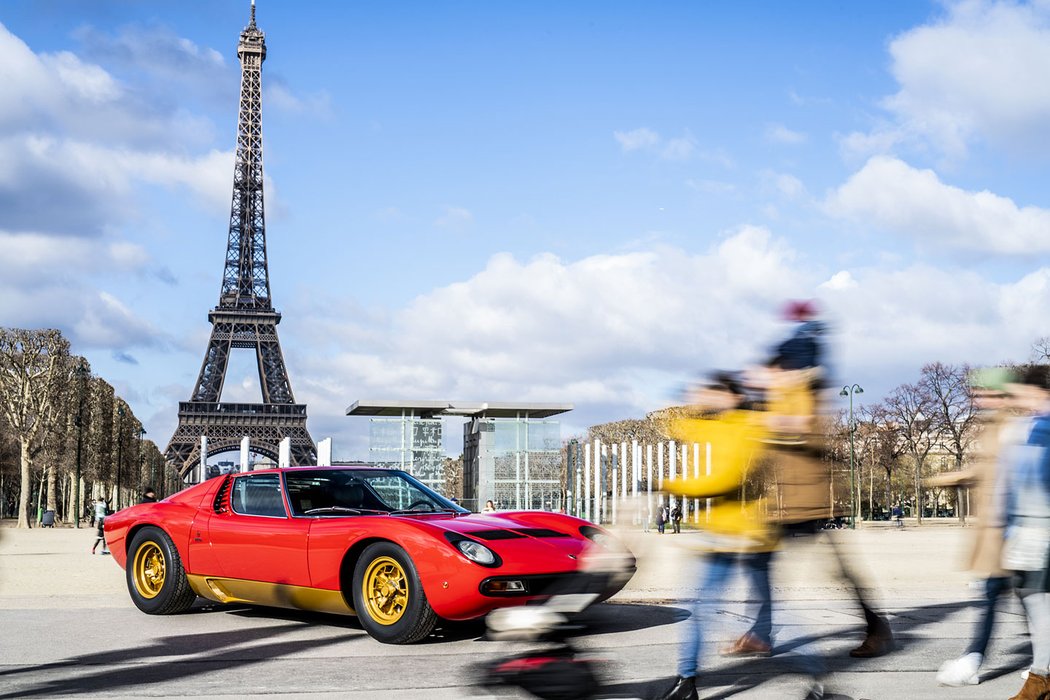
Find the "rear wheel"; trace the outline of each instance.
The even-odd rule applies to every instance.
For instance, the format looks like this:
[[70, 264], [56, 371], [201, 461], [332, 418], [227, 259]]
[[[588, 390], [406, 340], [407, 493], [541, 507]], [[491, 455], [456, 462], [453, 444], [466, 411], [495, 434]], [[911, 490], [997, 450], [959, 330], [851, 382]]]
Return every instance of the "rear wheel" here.
[[380, 542], [367, 546], [354, 568], [352, 592], [355, 609], [363, 628], [378, 641], [390, 644], [408, 644], [424, 638], [434, 629], [438, 618], [426, 599], [418, 574], [410, 557], [401, 547], [389, 542]]
[[129, 592], [135, 605], [144, 612], [158, 615], [179, 613], [189, 608], [197, 597], [190, 587], [179, 553], [168, 535], [158, 528], [150, 526], [139, 530], [132, 539], [128, 551], [126, 575]]

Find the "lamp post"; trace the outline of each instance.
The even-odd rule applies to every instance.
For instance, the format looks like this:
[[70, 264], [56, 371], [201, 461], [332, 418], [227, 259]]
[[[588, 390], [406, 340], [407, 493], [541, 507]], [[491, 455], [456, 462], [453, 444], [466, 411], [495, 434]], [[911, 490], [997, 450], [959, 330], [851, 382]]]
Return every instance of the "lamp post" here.
[[[148, 433], [140, 423], [139, 431], [138, 452], [139, 472], [141, 477], [144, 468], [145, 460], [145, 456], [143, 453], [143, 446], [144, 436]], [[154, 488], [154, 476], [151, 463], [151, 471], [148, 485]]]
[[863, 389], [856, 383], [851, 386], [848, 385], [843, 387], [839, 395], [844, 397], [849, 396], [849, 402], [848, 427], [850, 447], [850, 489], [851, 487], [850, 500], [851, 509], [850, 518], [850, 528], [855, 530], [856, 520], [855, 494], [856, 490], [855, 481], [854, 432], [855, 428], [853, 416], [853, 398], [854, 394], [863, 394]]
[[81, 503], [80, 499], [82, 466], [82, 440], [83, 422], [82, 418], [84, 391], [84, 381], [91, 375], [85, 358], [81, 358], [75, 371], [78, 382], [78, 410], [74, 421], [78, 430], [76, 456], [76, 476], [74, 488], [74, 507], [75, 527], [79, 529], [81, 516]]
[[576, 515], [575, 508], [577, 495], [575, 489], [575, 484], [576, 474], [578, 470], [579, 456], [579, 444], [577, 438], [573, 438], [568, 441], [567, 447], [566, 472], [566, 498], [564, 513]]
[[121, 467], [122, 459], [123, 427], [123, 420], [125, 411], [122, 405], [118, 405], [118, 424], [117, 447], [117, 462], [116, 466], [117, 488], [115, 510], [119, 511], [121, 509], [122, 471]]

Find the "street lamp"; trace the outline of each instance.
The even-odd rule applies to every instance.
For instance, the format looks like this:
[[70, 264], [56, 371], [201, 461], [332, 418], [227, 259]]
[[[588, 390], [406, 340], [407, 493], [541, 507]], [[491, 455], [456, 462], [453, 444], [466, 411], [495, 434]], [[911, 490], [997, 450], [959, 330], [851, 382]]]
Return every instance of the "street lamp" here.
[[123, 420], [125, 411], [122, 405], [118, 405], [118, 424], [117, 447], [117, 466], [116, 464], [117, 488], [115, 510], [119, 511], [121, 508], [122, 498], [121, 500], [122, 481], [121, 477], [122, 473], [121, 465], [122, 459], [123, 427]]
[[838, 395], [844, 397], [849, 396], [849, 408], [848, 427], [850, 447], [850, 483], [851, 487], [850, 500], [851, 509], [850, 520], [850, 528], [855, 530], [856, 522], [855, 491], [854, 442], [853, 398], [854, 394], [863, 394], [863, 389], [857, 384], [844, 386]]
[[90, 370], [85, 359], [80, 357], [75, 373], [78, 383], [78, 410], [74, 421], [78, 430], [76, 456], [76, 478], [74, 488], [74, 507], [75, 527], [80, 529], [81, 503], [80, 499], [82, 464], [82, 442], [83, 422], [82, 418], [84, 391], [84, 382], [90, 375]]
[[[143, 453], [143, 445], [144, 437], [148, 432], [140, 425], [139, 429], [138, 454], [139, 471], [140, 479], [144, 468], [145, 460], [145, 456]], [[154, 475], [151, 463], [151, 470], [149, 482], [149, 486], [154, 488]]]

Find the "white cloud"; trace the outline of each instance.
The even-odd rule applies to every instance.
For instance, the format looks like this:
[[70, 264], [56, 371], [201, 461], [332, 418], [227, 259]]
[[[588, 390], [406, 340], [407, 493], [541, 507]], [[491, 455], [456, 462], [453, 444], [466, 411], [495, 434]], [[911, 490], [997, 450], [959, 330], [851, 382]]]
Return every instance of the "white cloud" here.
[[618, 131], [614, 132], [614, 137], [620, 144], [623, 151], [627, 152], [655, 146], [660, 142], [660, 138], [657, 133], [644, 127], [625, 132]]
[[767, 125], [764, 134], [766, 140], [775, 143], [791, 145], [797, 145], [805, 142], [809, 139], [805, 133], [794, 131], [781, 124], [774, 123]]
[[763, 170], [760, 174], [761, 179], [766, 186], [776, 190], [781, 195], [787, 198], [792, 199], [797, 198], [806, 194], [806, 190], [805, 186], [799, 178], [787, 173], [780, 173], [770, 170]]
[[736, 187], [731, 183], [716, 180], [706, 179], [698, 179], [690, 178], [685, 181], [686, 186], [695, 191], [710, 194], [731, 194], [736, 191]]
[[1019, 206], [1010, 199], [987, 191], [972, 192], [943, 183], [934, 171], [916, 169], [898, 159], [880, 156], [871, 158], [862, 168], [828, 196], [824, 206], [831, 215], [855, 221], [860, 221], [910, 237], [921, 243], [994, 253], [1022, 255], [1050, 251], [1050, 211], [1032, 206]]
[[324, 91], [304, 96], [295, 94], [288, 86], [279, 80], [271, 79], [265, 83], [263, 90], [263, 103], [281, 110], [298, 114], [304, 114], [327, 118], [331, 118], [333, 114], [330, 94]]
[[1046, 144], [1050, 135], [1050, 83], [1046, 79], [1046, 66], [1050, 65], [1050, 4], [1043, 2], [998, 2], [987, 0], [969, 0], [948, 4], [946, 15], [933, 22], [910, 30], [893, 39], [889, 47], [892, 63], [891, 70], [900, 87], [883, 104], [893, 116], [893, 122], [876, 128], [871, 135], [851, 134], [843, 145], [850, 149], [882, 149], [905, 140], [931, 143], [949, 156], [962, 156], [975, 139], [1030, 152], [1033, 143]]
[[690, 134], [683, 137], [670, 139], [663, 145], [660, 153], [663, 158], [669, 160], [688, 160], [693, 154], [696, 149], [696, 143], [694, 138]]
[[657, 132], [646, 127], [642, 127], [629, 131], [614, 131], [614, 137], [620, 145], [623, 152], [641, 151], [652, 153], [665, 160], [677, 160], [682, 161], [691, 159], [697, 150], [697, 140], [688, 131], [680, 137], [665, 139]]
[[434, 225], [440, 228], [449, 229], [460, 229], [470, 225], [473, 221], [473, 214], [467, 209], [463, 207], [453, 206], [445, 206], [443, 214], [434, 221]]
[[857, 283], [849, 271], [842, 270], [836, 273], [825, 282], [820, 285], [820, 289], [835, 290], [843, 290], [856, 287]]
[[339, 299], [313, 300], [309, 312], [288, 310], [304, 327], [298, 333], [317, 340], [295, 370], [297, 398], [310, 404], [312, 415], [339, 415], [355, 399], [374, 398], [539, 401], [569, 401], [577, 406], [565, 424], [586, 425], [624, 417], [636, 417], [675, 400], [675, 390], [700, 372], [760, 361], [787, 329], [777, 317], [785, 299], [816, 297], [835, 331], [831, 345], [834, 371], [864, 385], [871, 400], [902, 382], [913, 381], [922, 364], [932, 361], [981, 364], [1026, 357], [1032, 339], [1045, 334], [1043, 309], [1050, 305], [1050, 269], [1039, 269], [1019, 279], [996, 283], [970, 271], [875, 261], [868, 266], [828, 272], [765, 228], [744, 226], [700, 254], [663, 246], [644, 252], [597, 255], [571, 262], [546, 254], [524, 261], [507, 254], [493, 256], [483, 270], [465, 280], [427, 292], [400, 309], [364, 311]]
[[[348, 309], [351, 322], [341, 320], [338, 301], [312, 309], [307, 336], [327, 339], [335, 349], [330, 356], [312, 352], [305, 374], [316, 379], [298, 390], [312, 401], [349, 404], [351, 397], [448, 398], [471, 400], [571, 400], [593, 416], [596, 404], [615, 405], [620, 412], [643, 413], [668, 399], [668, 388], [702, 367], [730, 366], [756, 355], [755, 339], [768, 336], [779, 302], [804, 290], [803, 277], [793, 269], [796, 254], [764, 228], [743, 227], [703, 254], [693, 255], [673, 248], [614, 255], [596, 255], [569, 264], [548, 253], [523, 262], [505, 253], [492, 257], [484, 269], [469, 279], [431, 291], [383, 319], [361, 314], [359, 309]], [[664, 382], [637, 383], [640, 375], [659, 378]]]

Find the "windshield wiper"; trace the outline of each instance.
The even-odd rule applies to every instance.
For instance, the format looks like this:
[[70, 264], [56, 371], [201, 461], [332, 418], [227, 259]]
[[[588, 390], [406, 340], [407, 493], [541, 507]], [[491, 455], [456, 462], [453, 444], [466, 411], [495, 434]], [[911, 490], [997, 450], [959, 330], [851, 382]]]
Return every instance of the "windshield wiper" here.
[[[311, 515], [327, 513], [338, 513], [361, 514], [367, 511], [362, 509], [340, 506], [330, 506], [324, 507], [313, 508], [304, 512], [303, 515]], [[378, 511], [368, 511], [369, 512], [380, 512]]]
[[414, 514], [452, 513], [458, 513], [459, 511], [449, 508], [442, 508], [432, 508], [428, 510], [414, 509], [395, 510], [389, 512], [389, 515]]

